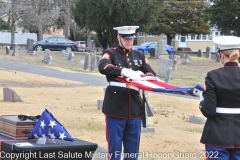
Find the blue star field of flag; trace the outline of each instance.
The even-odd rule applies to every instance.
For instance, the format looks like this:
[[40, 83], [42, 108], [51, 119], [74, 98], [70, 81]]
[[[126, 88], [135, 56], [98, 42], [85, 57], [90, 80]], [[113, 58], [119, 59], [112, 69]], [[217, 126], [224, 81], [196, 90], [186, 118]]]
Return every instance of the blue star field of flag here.
[[29, 139], [42, 138], [59, 139], [69, 141], [74, 141], [74, 139], [68, 132], [64, 127], [52, 114], [52, 113], [45, 109], [35, 125], [33, 129], [28, 138]]

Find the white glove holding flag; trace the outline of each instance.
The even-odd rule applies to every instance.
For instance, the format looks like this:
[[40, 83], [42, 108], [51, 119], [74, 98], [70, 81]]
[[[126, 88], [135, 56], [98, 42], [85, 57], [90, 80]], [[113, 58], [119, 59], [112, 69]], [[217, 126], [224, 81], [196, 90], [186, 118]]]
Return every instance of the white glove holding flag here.
[[139, 71], [135, 71], [140, 75], [141, 78], [140, 79], [141, 81], [154, 80], [158, 80], [159, 78], [158, 77], [150, 76], [145, 75], [143, 72], [138, 70]]
[[136, 81], [139, 80], [140, 80], [141, 76], [139, 75], [141, 74], [136, 71], [131, 70], [133, 69], [123, 68], [121, 72], [121, 76], [122, 75]]

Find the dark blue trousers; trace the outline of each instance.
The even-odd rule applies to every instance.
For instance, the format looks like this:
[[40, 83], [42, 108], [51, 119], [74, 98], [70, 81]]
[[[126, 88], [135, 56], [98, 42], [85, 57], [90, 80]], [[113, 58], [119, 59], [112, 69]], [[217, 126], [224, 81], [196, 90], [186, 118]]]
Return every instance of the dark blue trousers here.
[[[141, 118], [133, 119], [117, 118], [109, 116], [106, 116], [106, 139], [107, 137], [108, 146], [109, 160], [119, 160], [124, 157], [124, 160], [136, 160], [138, 159], [139, 145], [140, 141], [141, 125]], [[124, 149], [123, 154], [122, 152], [122, 145]]]
[[231, 149], [227, 148], [223, 148], [212, 146], [207, 145], [205, 146], [206, 150], [206, 158], [207, 156], [206, 160], [240, 160], [240, 148], [235, 148]]

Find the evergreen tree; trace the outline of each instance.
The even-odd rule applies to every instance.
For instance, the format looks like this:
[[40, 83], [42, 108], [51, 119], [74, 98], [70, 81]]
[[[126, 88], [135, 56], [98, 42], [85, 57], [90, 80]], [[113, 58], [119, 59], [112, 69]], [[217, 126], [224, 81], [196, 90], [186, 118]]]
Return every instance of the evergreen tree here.
[[205, 5], [203, 0], [199, 1], [185, 0], [169, 0], [164, 2], [164, 9], [160, 11], [159, 12], [157, 19], [153, 25], [152, 23], [151, 29], [148, 31], [152, 34], [165, 34], [167, 37], [167, 44], [171, 45], [171, 41], [173, 37], [177, 34], [209, 34], [209, 30], [210, 28], [204, 15], [204, 11]]
[[146, 31], [149, 27], [156, 17], [163, 4], [163, 0], [76, 0], [75, 6], [72, 10], [74, 18], [76, 22], [79, 27], [84, 28], [90, 31], [96, 31], [99, 40], [103, 48], [112, 47], [117, 45], [117, 31], [113, 30], [114, 27], [132, 25], [136, 25], [141, 27], [136, 31]]
[[212, 26], [216, 25], [219, 30], [221, 30], [223, 34], [231, 34], [231, 31], [233, 35], [240, 36], [240, 2], [236, 0], [212, 0], [213, 5], [206, 9], [206, 14], [207, 12], [210, 22], [210, 23]]

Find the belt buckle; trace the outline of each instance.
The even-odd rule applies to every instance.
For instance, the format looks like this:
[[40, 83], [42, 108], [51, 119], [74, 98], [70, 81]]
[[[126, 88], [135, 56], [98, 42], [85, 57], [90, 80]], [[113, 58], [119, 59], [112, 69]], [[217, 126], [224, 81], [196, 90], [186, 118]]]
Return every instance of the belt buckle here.
[[132, 85], [128, 84], [126, 84], [126, 88], [131, 89], [132, 87]]

